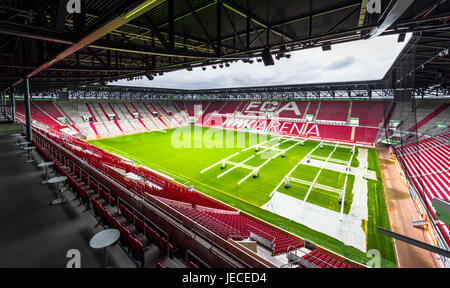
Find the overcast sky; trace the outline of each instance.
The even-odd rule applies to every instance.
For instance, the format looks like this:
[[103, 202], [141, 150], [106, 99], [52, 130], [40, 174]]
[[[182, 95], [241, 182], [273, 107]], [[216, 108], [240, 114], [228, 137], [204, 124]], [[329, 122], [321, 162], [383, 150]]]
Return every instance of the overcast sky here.
[[192, 89], [220, 88], [280, 85], [348, 81], [377, 80], [382, 78], [400, 52], [409, 40], [410, 34], [403, 43], [397, 43], [397, 35], [380, 37], [373, 39], [356, 41], [332, 46], [332, 50], [325, 52], [318, 48], [304, 50], [291, 53], [292, 57], [288, 59], [284, 58], [278, 61], [274, 57], [275, 65], [266, 67], [261, 63], [255, 62], [251, 64], [239, 62], [231, 64], [229, 68], [218, 68], [214, 70], [209, 66], [205, 72], [201, 68], [197, 68], [192, 71], [183, 70], [164, 74], [163, 76], [157, 76], [152, 82], [145, 78], [138, 80], [130, 81], [122, 80], [110, 84], [117, 85], [169, 88]]

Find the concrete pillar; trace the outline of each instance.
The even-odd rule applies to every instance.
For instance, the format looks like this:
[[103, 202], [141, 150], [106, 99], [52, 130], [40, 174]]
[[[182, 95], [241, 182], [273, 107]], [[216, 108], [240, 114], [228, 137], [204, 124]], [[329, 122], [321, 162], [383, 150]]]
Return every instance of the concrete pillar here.
[[11, 88], [10, 92], [11, 100], [11, 111], [12, 119], [13, 123], [15, 123], [16, 117], [16, 108], [15, 93], [14, 88]]
[[32, 141], [31, 116], [31, 106], [30, 102], [31, 100], [29, 84], [29, 79], [25, 77], [24, 82], [24, 100], [26, 116], [26, 125], [27, 141], [31, 142]]
[[6, 111], [5, 106], [6, 100], [5, 102], [6, 92], [1, 92], [0, 95], [0, 114], [2, 114], [4, 119], [5, 117], [6, 119]]

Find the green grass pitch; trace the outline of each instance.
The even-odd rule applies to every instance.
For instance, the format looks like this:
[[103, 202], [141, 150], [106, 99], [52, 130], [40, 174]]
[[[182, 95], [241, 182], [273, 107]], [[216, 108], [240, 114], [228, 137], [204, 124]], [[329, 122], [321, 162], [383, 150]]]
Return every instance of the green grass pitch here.
[[[279, 227], [310, 241], [356, 261], [365, 263], [368, 259], [366, 254], [335, 239], [305, 226], [267, 211], [259, 207], [270, 201], [270, 195], [284, 177], [309, 153], [320, 144], [314, 141], [306, 141], [300, 146], [297, 141], [278, 138], [274, 136], [199, 127], [185, 127], [160, 132], [156, 131], [148, 133], [91, 141], [90, 143], [100, 148], [123, 156], [140, 164], [161, 172], [188, 186], [193, 185], [196, 190]], [[369, 181], [369, 221], [364, 224], [367, 238], [367, 249], [378, 249], [381, 253], [383, 267], [394, 267], [396, 262], [391, 239], [376, 233], [376, 226], [389, 227], [381, 181]], [[292, 147], [286, 154], [285, 158], [279, 156], [271, 160], [259, 170], [260, 177], [256, 178], [250, 177], [239, 185], [238, 183], [252, 172], [242, 167], [234, 168], [232, 164], [223, 169], [218, 165], [200, 174], [200, 171], [234, 154], [239, 153], [227, 160], [234, 162], [241, 162], [246, 160], [245, 165], [256, 167], [261, 165], [279, 152], [274, 150], [265, 150], [264, 145], [284, 150]], [[307, 202], [338, 212], [342, 209], [338, 202], [339, 194], [314, 187], [308, 195]], [[346, 174], [324, 169], [316, 180], [319, 184], [343, 190]], [[320, 168], [307, 165], [299, 165], [290, 176], [310, 182], [314, 181]], [[286, 190], [282, 184], [278, 191], [304, 201], [310, 186], [292, 182], [290, 188]], [[348, 175], [343, 212], [348, 215], [353, 199], [352, 190], [355, 179], [354, 175]], [[331, 157], [339, 160], [351, 161], [351, 147], [348, 148], [338, 147]], [[324, 145], [322, 149], [316, 149], [312, 155], [327, 157], [334, 151], [334, 146]], [[369, 167], [378, 168], [375, 149], [369, 155]], [[360, 164], [355, 159], [359, 150], [357, 148], [351, 166], [356, 167]], [[256, 153], [255, 148], [242, 150], [256, 145], [261, 146]]]

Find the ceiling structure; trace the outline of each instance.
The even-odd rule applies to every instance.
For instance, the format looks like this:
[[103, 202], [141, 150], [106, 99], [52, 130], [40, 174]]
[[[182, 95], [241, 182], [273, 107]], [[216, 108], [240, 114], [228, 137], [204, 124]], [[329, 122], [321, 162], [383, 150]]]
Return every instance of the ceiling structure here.
[[[448, 56], [450, 20], [450, 0], [381, 0], [381, 13], [369, 13], [366, 8], [372, 0], [214, 0], [81, 0], [80, 13], [69, 14], [66, 8], [68, 0], [1, 0], [0, 5], [0, 92], [20, 86], [24, 78], [29, 78], [31, 88], [52, 87], [58, 88], [96, 83], [104, 84], [115, 80], [142, 77], [152, 79], [170, 71], [208, 66], [225, 69], [236, 61], [262, 61], [262, 53], [268, 49], [274, 58], [289, 57], [289, 52], [316, 47], [331, 48], [333, 44], [398, 33], [400, 38], [407, 32], [413, 32], [414, 36], [390, 71], [396, 84], [414, 79], [415, 88], [448, 83]], [[421, 68], [411, 71], [418, 64]]]

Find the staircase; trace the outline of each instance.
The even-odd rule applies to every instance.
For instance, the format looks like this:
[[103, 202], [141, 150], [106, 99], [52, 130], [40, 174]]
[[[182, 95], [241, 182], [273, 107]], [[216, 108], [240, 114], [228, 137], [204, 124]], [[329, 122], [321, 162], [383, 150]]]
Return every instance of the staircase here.
[[[92, 108], [95, 114], [97, 114], [96, 120], [100, 119], [100, 121], [104, 129], [101, 129], [97, 124], [97, 130], [98, 130], [100, 135], [108, 134], [105, 136], [113, 136], [117, 135], [113, 133], [109, 128], [107, 124], [108, 123], [104, 121], [104, 118], [108, 121], [105, 116], [102, 117], [100, 113], [98, 111], [95, 105], [95, 104], [91, 103], [93, 104], [89, 106], [92, 107]], [[103, 133], [103, 131], [100, 130], [104, 130], [105, 133]], [[101, 105], [100, 102], [99, 105]], [[86, 104], [87, 106], [87, 103]]]
[[450, 105], [450, 104], [446, 103], [439, 107], [430, 114], [425, 117], [419, 122], [408, 130], [408, 131], [413, 132], [420, 128], [426, 124], [437, 116], [442, 112], [446, 110]]
[[[350, 101], [349, 106], [347, 118], [347, 125], [351, 124], [350, 123], [352, 111], [353, 101]], [[353, 141], [353, 136], [352, 139]]]
[[414, 220], [416, 221], [412, 221], [412, 226], [415, 227], [421, 227], [427, 225], [427, 221], [425, 220]]
[[155, 118], [151, 112], [145, 104], [146, 103], [141, 102], [137, 105], [139, 105], [145, 116], [146, 114], [147, 116], [147, 118], [146, 119], [152, 123], [151, 126], [151, 128], [155, 129], [159, 129], [159, 125], [154, 121], [154, 117]]
[[319, 102], [314, 116], [313, 118], [313, 122], [316, 121], [317, 116], [319, 113], [321, 105], [322, 102]]
[[[128, 116], [122, 109], [120, 104], [116, 106], [118, 109], [118, 110], [122, 116], [122, 124], [125, 120], [129, 126], [133, 131], [137, 131], [136, 127], [133, 125], [129, 118], [133, 116], [132, 115]], [[127, 128], [126, 130], [128, 130]]]
[[306, 117], [308, 111], [310, 107], [311, 102], [309, 102], [308, 101], [307, 106], [304, 113], [302, 118], [303, 120], [307, 118]]

